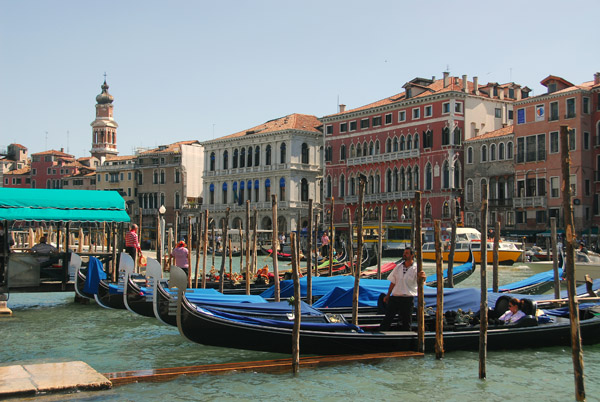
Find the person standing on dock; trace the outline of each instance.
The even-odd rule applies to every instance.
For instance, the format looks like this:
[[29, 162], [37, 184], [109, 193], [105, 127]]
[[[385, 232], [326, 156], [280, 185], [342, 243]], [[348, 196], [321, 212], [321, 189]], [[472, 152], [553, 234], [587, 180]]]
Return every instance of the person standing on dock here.
[[321, 242], [322, 248], [321, 254], [323, 257], [327, 257], [329, 254], [329, 246], [330, 240], [327, 231], [325, 231], [322, 236], [321, 238]]
[[134, 261], [136, 261], [138, 252], [141, 256], [141, 249], [137, 234], [138, 226], [135, 224], [133, 224], [129, 232], [127, 232], [125, 239], [125, 248], [127, 253], [132, 257]]
[[[401, 329], [404, 331], [410, 331], [412, 320], [412, 314], [414, 306], [414, 297], [417, 296], [417, 264], [414, 260], [414, 254], [412, 248], [408, 247], [404, 251], [403, 256], [404, 260], [397, 265], [388, 277], [390, 284], [388, 291], [383, 300], [387, 307], [386, 315], [380, 325], [380, 330], [384, 331], [389, 330], [393, 319], [398, 313], [402, 324]], [[426, 276], [424, 271], [420, 271], [419, 277], [425, 280]]]

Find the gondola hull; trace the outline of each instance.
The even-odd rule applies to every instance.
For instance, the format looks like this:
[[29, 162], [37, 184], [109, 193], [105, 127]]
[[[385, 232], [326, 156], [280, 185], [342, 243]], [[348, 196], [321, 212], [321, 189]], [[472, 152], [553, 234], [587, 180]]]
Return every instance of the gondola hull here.
[[[201, 344], [288, 354], [292, 352], [292, 329], [242, 323], [217, 316], [187, 301], [184, 297], [178, 308], [178, 325], [181, 333], [190, 340]], [[348, 330], [331, 332], [300, 329], [300, 354], [345, 354], [376, 353], [397, 351], [416, 350], [417, 344], [417, 334], [413, 332], [359, 332]], [[536, 347], [566, 345], [571, 343], [569, 319], [558, 319], [557, 323], [522, 328], [492, 327], [488, 328], [488, 349], [512, 349]], [[448, 332], [444, 333], [444, 347], [445, 351], [462, 350], [476, 350], [479, 346], [479, 329], [474, 330]], [[592, 343], [600, 341], [600, 317], [581, 321], [581, 335], [584, 342]], [[435, 343], [435, 332], [425, 332], [425, 351], [432, 351]]]

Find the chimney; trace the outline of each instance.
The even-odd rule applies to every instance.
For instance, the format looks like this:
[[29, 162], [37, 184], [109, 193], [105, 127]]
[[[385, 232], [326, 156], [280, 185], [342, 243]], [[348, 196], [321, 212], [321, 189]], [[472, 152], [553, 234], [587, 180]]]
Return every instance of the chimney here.
[[64, 149], [62, 146], [60, 149], [61, 150], [59, 151], [64, 153]]
[[467, 75], [463, 75], [462, 77], [463, 83], [463, 92], [468, 93], [468, 88]]
[[344, 113], [345, 111], [346, 105], [344, 104], [340, 104], [339, 107], [339, 111], [340, 113]]
[[594, 85], [596, 85], [600, 84], [600, 72], [598, 72], [594, 74]]
[[500, 100], [504, 100], [505, 90], [505, 88], [499, 88], [498, 95]]
[[434, 76], [432, 76], [432, 81], [434, 81], [435, 83], [436, 77]]
[[449, 84], [449, 72], [444, 72], [443, 75], [443, 85], [445, 89]]
[[478, 85], [478, 77], [474, 76], [473, 78], [474, 90], [475, 95], [480, 95]]

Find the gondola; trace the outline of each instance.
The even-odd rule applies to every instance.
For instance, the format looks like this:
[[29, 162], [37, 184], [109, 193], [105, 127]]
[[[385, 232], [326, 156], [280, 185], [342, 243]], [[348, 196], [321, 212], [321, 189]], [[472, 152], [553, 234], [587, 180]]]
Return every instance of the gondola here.
[[[180, 333], [188, 340], [206, 345], [228, 347], [279, 353], [291, 353], [292, 343], [292, 322], [279, 320], [250, 317], [198, 306], [188, 301], [182, 290], [178, 293], [177, 312], [177, 323]], [[344, 354], [375, 353], [410, 350], [417, 350], [417, 336], [416, 332], [367, 330], [344, 322], [337, 323], [321, 322], [305, 322], [300, 329], [300, 354]], [[508, 349], [563, 345], [569, 345], [571, 340], [569, 318], [555, 317], [552, 322], [540, 323], [533, 315], [514, 325], [490, 326], [488, 330], [487, 349]], [[479, 347], [479, 328], [458, 325], [452, 330], [444, 330], [444, 347], [445, 351], [462, 350], [473, 350]], [[600, 341], [600, 316], [580, 320], [580, 333], [584, 343], [594, 343]], [[435, 331], [428, 330], [425, 334], [425, 351], [432, 351], [435, 343]], [[172, 273], [172, 279], [180, 283], [185, 283], [186, 277], [178, 278], [178, 273]]]
[[[467, 262], [459, 266], [453, 267], [453, 283], [457, 284], [463, 281], [469, 277], [474, 271], [476, 267], [474, 256], [472, 251], [469, 251], [469, 258]], [[437, 285], [437, 276], [438, 275], [434, 274], [427, 277], [425, 281], [425, 286], [436, 287]], [[444, 287], [449, 287], [448, 275], [448, 271], [446, 268], [443, 272], [443, 281]]]

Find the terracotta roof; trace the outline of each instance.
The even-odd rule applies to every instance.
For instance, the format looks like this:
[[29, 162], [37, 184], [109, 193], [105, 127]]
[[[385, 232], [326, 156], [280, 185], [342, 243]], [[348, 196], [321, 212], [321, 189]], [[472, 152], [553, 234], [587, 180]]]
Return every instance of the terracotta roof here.
[[54, 150], [47, 150], [49, 151], [45, 151], [33, 154], [31, 155], [52, 155], [59, 156], [67, 158], [74, 158], [74, 156], [60, 151]]
[[513, 125], [509, 125], [500, 129], [485, 133], [469, 139], [468, 139], [463, 142], [471, 142], [481, 140], [485, 140], [493, 138], [495, 138], [507, 135], [514, 134], [514, 127]]
[[136, 156], [134, 155], [124, 155], [118, 156], [114, 155], [116, 156], [107, 156], [106, 161], [114, 161], [131, 160], [136, 158]]
[[237, 133], [225, 136], [208, 142], [216, 141], [244, 136], [254, 134], [260, 134], [290, 130], [306, 131], [318, 133], [322, 133], [318, 128], [323, 124], [315, 117], [317, 116], [301, 114], [291, 114], [286, 116], [268, 121], [264, 123]]
[[176, 153], [180, 152], [181, 146], [182, 145], [201, 144], [196, 140], [188, 140], [186, 141], [182, 141], [176, 142], [172, 144], [167, 145], [158, 147], [147, 151], [142, 152], [138, 155], [158, 154], [163, 153]]
[[25, 166], [24, 168], [12, 170], [5, 173], [3, 174], [6, 175], [19, 175], [26, 174], [30, 173], [31, 169], [29, 166]]
[[540, 82], [542, 85], [547, 86], [547, 84], [548, 82], [553, 80], [558, 81], [569, 87], [574, 85], [561, 77], [556, 76], [552, 75], [550, 75], [544, 79]]
[[27, 150], [27, 147], [26, 147], [22, 145], [17, 143], [12, 143], [14, 144], [9, 144], [18, 148], [19, 148]]
[[[448, 77], [448, 85], [444, 88], [444, 79], [437, 79], [431, 84], [426, 86], [417, 84], [408, 84], [404, 87], [411, 87], [411, 86], [424, 89], [424, 92], [413, 96], [409, 99], [417, 99], [429, 96], [433, 94], [439, 94], [452, 91], [459, 92], [463, 92], [463, 82], [462, 78], [456, 77]], [[325, 116], [323, 117], [328, 117], [346, 114], [395, 103], [401, 101], [406, 100], [406, 92], [403, 92], [360, 107]], [[467, 80], [467, 90], [469, 94], [474, 94], [474, 83]], [[479, 88], [484, 88], [486, 85], [478, 85]], [[480, 92], [480, 96], [485, 95]]]

